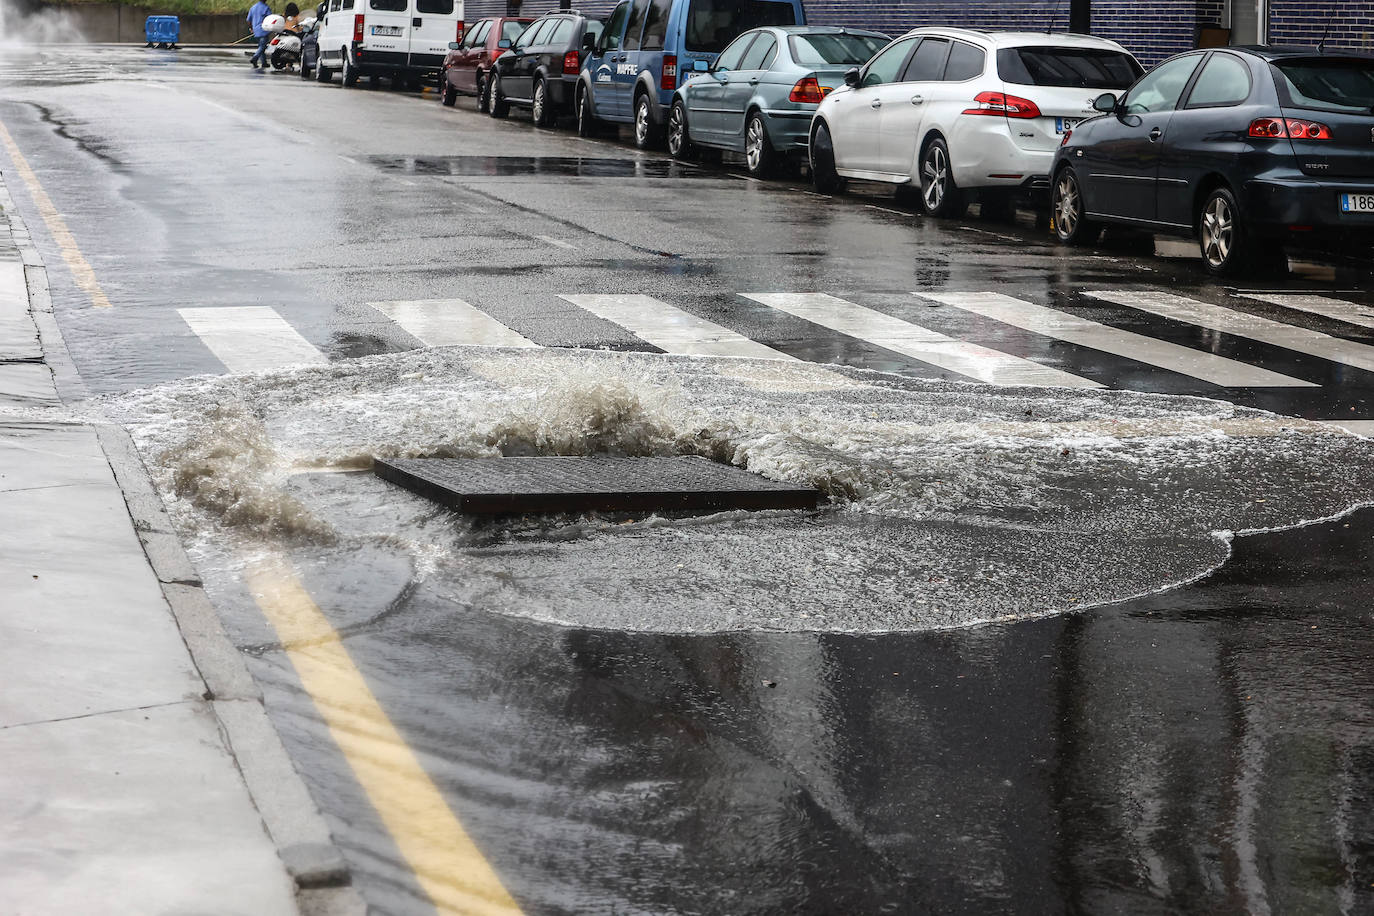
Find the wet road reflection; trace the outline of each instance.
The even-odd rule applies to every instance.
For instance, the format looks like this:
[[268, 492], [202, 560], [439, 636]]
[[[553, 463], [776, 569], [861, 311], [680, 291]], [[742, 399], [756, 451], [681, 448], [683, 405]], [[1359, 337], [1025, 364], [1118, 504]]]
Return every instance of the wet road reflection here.
[[538, 156], [373, 156], [370, 161], [384, 170], [426, 175], [524, 177], [535, 179], [550, 177], [640, 178], [725, 178], [729, 176], [688, 166], [666, 159], [638, 159]]

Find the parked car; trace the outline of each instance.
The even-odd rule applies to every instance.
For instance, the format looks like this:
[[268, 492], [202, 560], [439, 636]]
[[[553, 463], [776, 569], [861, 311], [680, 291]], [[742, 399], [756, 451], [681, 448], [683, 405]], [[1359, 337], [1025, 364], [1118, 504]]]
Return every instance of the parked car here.
[[1103, 94], [1095, 101], [1101, 116], [1077, 125], [1065, 138], [1054, 162], [1052, 217], [1058, 239], [1071, 244], [1091, 243], [1106, 222], [1143, 227], [1160, 232], [1197, 236], [1206, 268], [1215, 275], [1232, 275], [1249, 268], [1283, 264], [1282, 245], [1297, 240], [1312, 244], [1374, 240], [1374, 57], [1294, 48], [1248, 47], [1186, 53], [1164, 61], [1122, 95]]
[[506, 118], [511, 106], [529, 107], [536, 126], [551, 127], [560, 116], [571, 113], [583, 57], [601, 35], [603, 24], [574, 10], [549, 12], [527, 28], [509, 47], [509, 52], [496, 59], [491, 71], [489, 113], [496, 118]]
[[709, 64], [741, 33], [761, 26], [806, 24], [801, 0], [628, 0], [619, 4], [608, 19], [604, 32], [585, 60], [575, 100], [579, 134], [587, 137], [595, 133], [599, 122], [633, 123], [636, 146], [644, 148], [658, 145], [682, 73], [693, 72], [699, 60]]
[[345, 86], [355, 86], [361, 76], [368, 75], [373, 85], [383, 76], [417, 89], [424, 79], [437, 77], [450, 43], [464, 38], [464, 17], [463, 0], [330, 0], [318, 35], [319, 62], [315, 68], [319, 82], [329, 82], [337, 69]]
[[[510, 17], [494, 17], [478, 20], [468, 28], [466, 37], [460, 42], [451, 43], [439, 76], [439, 91], [443, 105], [453, 106], [459, 94], [477, 97], [479, 111], [486, 112], [489, 107], [489, 76], [493, 61], [504, 53], [534, 19]], [[502, 41], [509, 43], [500, 47]]]
[[326, 0], [316, 7], [314, 20], [308, 27], [301, 30], [301, 46], [300, 51], [299, 74], [302, 79], [310, 79], [318, 65], [319, 55], [318, 40], [320, 27], [329, 4]]
[[754, 176], [766, 176], [785, 160], [805, 158], [811, 119], [823, 97], [842, 82], [845, 71], [865, 62], [891, 40], [882, 33], [813, 26], [764, 27], [746, 32], [729, 45], [711, 65], [698, 59], [693, 70], [704, 71], [688, 80], [677, 92], [668, 118], [667, 139], [670, 153], [677, 159], [693, 159], [698, 147], [711, 147], [744, 154], [747, 170]]
[[1064, 132], [1084, 117], [1095, 115], [1092, 100], [1099, 91], [1125, 89], [1142, 73], [1142, 67], [1122, 46], [1106, 39], [1070, 34], [980, 32], [961, 29], [919, 28], [893, 42], [864, 66], [846, 73], [846, 86], [829, 94], [819, 106], [811, 127], [810, 158], [814, 185], [823, 192], [838, 192], [850, 178], [918, 187], [924, 213], [938, 218], [962, 215], [975, 195], [986, 209], [1005, 209], [1015, 198], [1048, 191], [1051, 164]]

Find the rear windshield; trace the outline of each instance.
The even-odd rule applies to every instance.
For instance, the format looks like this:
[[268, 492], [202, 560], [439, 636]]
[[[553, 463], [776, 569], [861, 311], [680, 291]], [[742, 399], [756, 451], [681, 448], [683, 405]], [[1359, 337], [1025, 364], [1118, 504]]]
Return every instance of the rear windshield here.
[[888, 40], [875, 36], [826, 34], [790, 35], [789, 42], [793, 59], [797, 64], [806, 67], [819, 67], [829, 65], [859, 65], [867, 62], [879, 50], [888, 44]]
[[796, 24], [795, 6], [790, 2], [778, 2], [774, 0], [691, 0], [686, 27], [685, 44], [688, 50], [709, 53], [719, 53], [735, 38], [744, 32], [762, 26], [779, 26]]
[[370, 0], [369, 6], [372, 10], [381, 11], [404, 12], [408, 9], [408, 0]]
[[1107, 89], [1124, 89], [1130, 86], [1144, 71], [1130, 54], [1106, 49], [1049, 47], [1001, 48], [997, 53], [998, 75], [1005, 82], [1023, 85]]
[[442, 15], [451, 15], [454, 11], [454, 0], [417, 0], [416, 7], [416, 11], [423, 14]]
[[1276, 61], [1271, 64], [1279, 77], [1277, 81], [1281, 93], [1286, 94], [1282, 104], [1294, 107], [1313, 108], [1337, 112], [1374, 113], [1374, 61], [1357, 59], [1299, 59]]

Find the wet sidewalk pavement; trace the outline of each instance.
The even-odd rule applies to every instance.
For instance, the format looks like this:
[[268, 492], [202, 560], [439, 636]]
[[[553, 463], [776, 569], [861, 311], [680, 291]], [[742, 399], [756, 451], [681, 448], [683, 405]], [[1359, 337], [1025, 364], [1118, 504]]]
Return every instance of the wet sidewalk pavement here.
[[264, 714], [260, 693], [224, 633], [119, 427], [73, 422], [60, 411], [59, 385], [78, 386], [46, 301], [46, 275], [1, 183], [0, 259], [0, 673], [0, 900], [3, 913], [146, 913], [268, 914], [361, 912], [337, 849]]

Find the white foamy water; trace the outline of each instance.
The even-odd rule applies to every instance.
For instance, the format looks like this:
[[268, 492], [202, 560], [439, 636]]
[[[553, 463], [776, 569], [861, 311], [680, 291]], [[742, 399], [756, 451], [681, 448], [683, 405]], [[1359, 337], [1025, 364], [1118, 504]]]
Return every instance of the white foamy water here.
[[[924, 629], [1062, 612], [1146, 593], [1202, 575], [1228, 556], [1227, 531], [1283, 527], [1341, 512], [1374, 493], [1374, 443], [1329, 428], [1209, 400], [1117, 392], [1021, 389], [922, 381], [807, 364], [573, 351], [446, 348], [377, 357], [286, 373], [191, 379], [98, 402], [96, 407], [129, 426], [173, 514], [208, 576], [271, 544], [319, 567], [346, 568], [404, 558], [423, 585], [459, 605], [571, 625], [681, 632], [749, 628], [852, 630]], [[565, 518], [471, 523], [366, 473], [374, 458], [539, 455], [700, 455], [823, 490], [833, 501], [820, 512], [727, 513], [698, 519]]]

